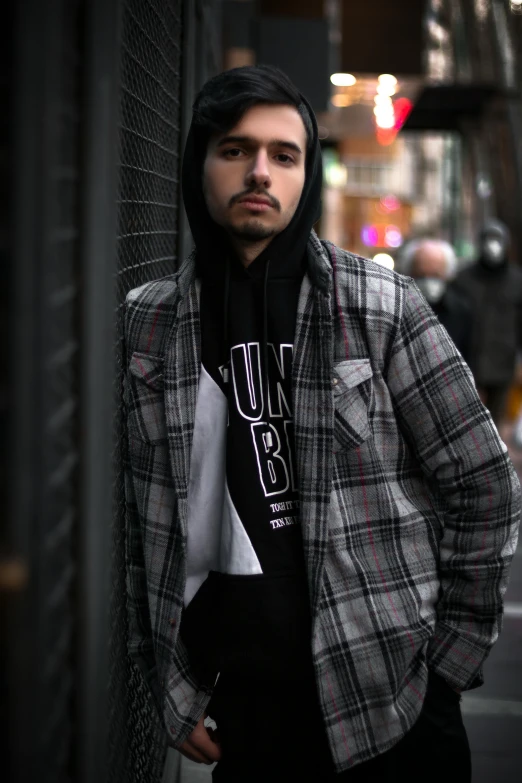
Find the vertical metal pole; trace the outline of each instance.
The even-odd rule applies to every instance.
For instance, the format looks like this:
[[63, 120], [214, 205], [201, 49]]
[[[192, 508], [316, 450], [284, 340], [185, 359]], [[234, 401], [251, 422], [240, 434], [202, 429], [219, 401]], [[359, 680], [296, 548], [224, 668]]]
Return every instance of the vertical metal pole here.
[[117, 257], [116, 246], [120, 31], [121, 0], [91, 0], [86, 6], [84, 148], [82, 239], [83, 310], [82, 315], [81, 418], [81, 451], [79, 553], [79, 628], [78, 649], [79, 671], [78, 694], [78, 748], [75, 780], [81, 783], [104, 783], [108, 774], [106, 770], [109, 614], [112, 513], [114, 388], [115, 358], [114, 354], [116, 290], [115, 279]]

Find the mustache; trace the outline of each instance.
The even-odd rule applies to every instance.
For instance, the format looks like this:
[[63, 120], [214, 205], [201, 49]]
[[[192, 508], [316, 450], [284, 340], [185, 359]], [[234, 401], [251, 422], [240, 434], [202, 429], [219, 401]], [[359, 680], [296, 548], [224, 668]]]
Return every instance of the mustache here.
[[257, 196], [265, 198], [269, 201], [271, 206], [278, 211], [281, 211], [281, 205], [277, 198], [276, 198], [265, 190], [263, 189], [250, 188], [240, 193], [235, 195], [230, 199], [229, 203], [229, 207], [231, 207], [240, 200], [245, 197], [250, 195]]

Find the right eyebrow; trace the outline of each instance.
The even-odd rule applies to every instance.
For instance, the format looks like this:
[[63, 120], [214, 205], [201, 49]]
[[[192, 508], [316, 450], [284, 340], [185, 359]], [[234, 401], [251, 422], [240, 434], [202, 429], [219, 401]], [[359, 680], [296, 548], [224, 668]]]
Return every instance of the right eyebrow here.
[[236, 143], [241, 144], [250, 143], [254, 142], [252, 138], [247, 136], [236, 136], [230, 135], [224, 137], [218, 142], [217, 147], [221, 147], [227, 144], [232, 143]]
[[[258, 142], [250, 136], [228, 135], [219, 140], [217, 144], [217, 148], [220, 148], [228, 144], [241, 144], [248, 145], [257, 144]], [[302, 151], [298, 144], [294, 142], [286, 140], [274, 139], [269, 142], [269, 146], [286, 148], [300, 155], [302, 154]]]

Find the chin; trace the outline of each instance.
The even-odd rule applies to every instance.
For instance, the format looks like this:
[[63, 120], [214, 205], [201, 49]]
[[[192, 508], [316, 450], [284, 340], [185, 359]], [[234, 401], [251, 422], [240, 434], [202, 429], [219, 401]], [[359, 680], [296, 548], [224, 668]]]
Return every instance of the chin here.
[[254, 242], [263, 240], [272, 237], [278, 232], [273, 226], [268, 226], [257, 220], [255, 221], [250, 221], [237, 225], [230, 226], [229, 229], [230, 233], [237, 238], [246, 241]]

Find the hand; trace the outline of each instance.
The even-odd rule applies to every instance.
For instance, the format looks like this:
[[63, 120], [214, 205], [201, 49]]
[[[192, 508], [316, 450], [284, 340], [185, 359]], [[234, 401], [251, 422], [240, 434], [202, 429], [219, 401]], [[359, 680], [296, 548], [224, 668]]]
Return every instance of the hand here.
[[215, 730], [205, 727], [204, 722], [207, 716], [205, 713], [200, 720], [193, 731], [185, 741], [178, 749], [180, 753], [192, 761], [209, 765], [221, 759], [221, 749], [219, 743], [215, 740], [216, 734]]

